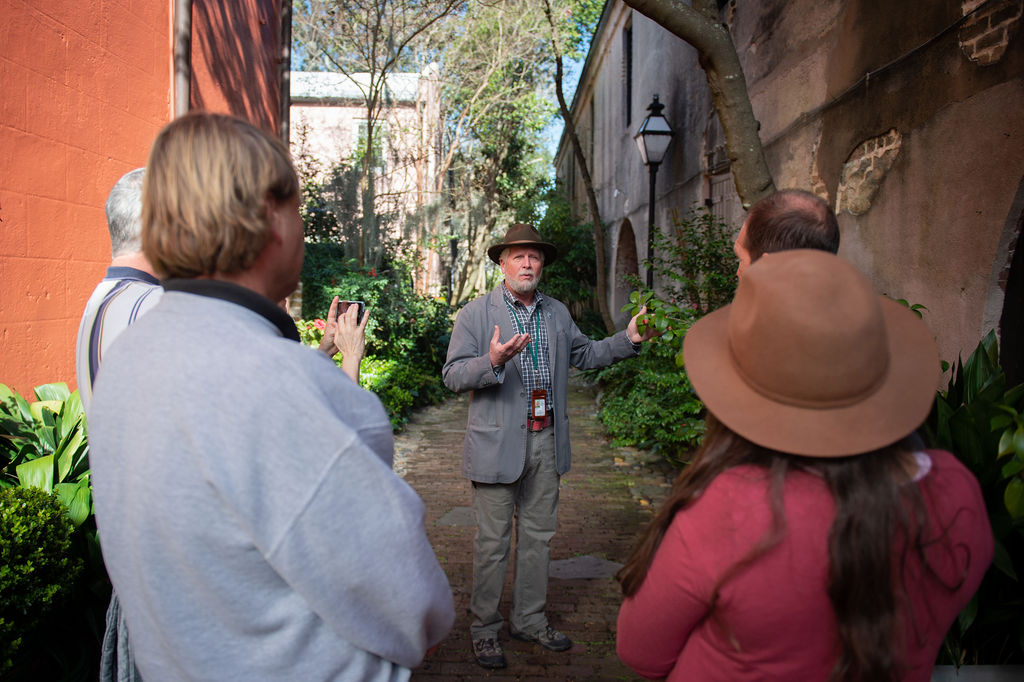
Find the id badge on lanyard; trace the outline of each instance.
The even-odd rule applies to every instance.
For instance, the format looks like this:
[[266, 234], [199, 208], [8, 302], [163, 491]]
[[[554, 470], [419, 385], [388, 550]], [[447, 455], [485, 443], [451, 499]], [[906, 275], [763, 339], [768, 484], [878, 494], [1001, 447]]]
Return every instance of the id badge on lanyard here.
[[546, 417], [548, 413], [547, 408], [547, 391], [543, 389], [534, 389], [531, 393], [531, 416], [535, 419], [542, 419]]

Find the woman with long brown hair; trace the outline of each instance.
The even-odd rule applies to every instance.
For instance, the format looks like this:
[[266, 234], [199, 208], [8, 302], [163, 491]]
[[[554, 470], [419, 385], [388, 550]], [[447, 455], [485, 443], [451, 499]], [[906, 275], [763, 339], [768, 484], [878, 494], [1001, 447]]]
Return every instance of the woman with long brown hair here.
[[618, 576], [626, 596], [618, 620], [618, 655], [641, 676], [673, 680], [928, 680], [946, 630], [977, 588], [994, 554], [992, 535], [977, 481], [950, 453], [922, 449], [915, 432], [927, 416], [939, 376], [938, 352], [926, 324], [904, 307], [877, 295], [858, 270], [829, 253], [800, 250], [766, 255], [744, 273], [733, 303], [703, 318], [687, 333], [683, 352], [690, 380], [708, 408], [708, 431], [702, 445]]

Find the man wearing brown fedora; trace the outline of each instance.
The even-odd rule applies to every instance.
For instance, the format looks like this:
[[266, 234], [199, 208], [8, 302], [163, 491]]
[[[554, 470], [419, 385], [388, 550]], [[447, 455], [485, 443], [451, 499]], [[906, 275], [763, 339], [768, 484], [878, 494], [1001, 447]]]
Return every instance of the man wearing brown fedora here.
[[758, 260], [763, 254], [796, 249], [812, 249], [836, 253], [839, 247], [840, 235], [836, 216], [827, 203], [815, 195], [799, 189], [785, 189], [776, 192], [756, 202], [751, 208], [734, 243], [734, 251], [739, 261], [737, 276], [741, 275], [747, 266]]
[[582, 369], [602, 367], [639, 353], [640, 344], [655, 334], [639, 334], [636, 315], [625, 329], [601, 341], [592, 341], [579, 330], [563, 303], [536, 291], [543, 267], [558, 258], [555, 246], [542, 240], [533, 226], [514, 223], [501, 242], [487, 249], [488, 257], [500, 266], [504, 279], [493, 291], [468, 303], [456, 319], [443, 371], [444, 382], [453, 392], [471, 391], [471, 397], [461, 473], [473, 483], [473, 506], [478, 528], [474, 546], [474, 577], [471, 604], [474, 620], [471, 626], [474, 654], [481, 667], [502, 669], [507, 664], [497, 636], [504, 620], [499, 612], [515, 519], [517, 543], [510, 633], [515, 638], [535, 642], [552, 651], [563, 651], [573, 646], [569, 638], [550, 626], [545, 613], [550, 540], [556, 529], [559, 478], [570, 469], [569, 421], [566, 401], [569, 365]]

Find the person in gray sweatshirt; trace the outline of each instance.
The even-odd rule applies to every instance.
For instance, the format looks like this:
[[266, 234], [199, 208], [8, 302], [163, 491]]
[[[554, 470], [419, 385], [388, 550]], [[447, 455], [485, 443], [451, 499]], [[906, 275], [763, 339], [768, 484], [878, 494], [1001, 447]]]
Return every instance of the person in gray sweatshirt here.
[[379, 400], [337, 369], [326, 355], [300, 344], [294, 322], [276, 303], [296, 288], [303, 259], [303, 228], [298, 212], [299, 185], [287, 151], [279, 141], [239, 118], [194, 111], [162, 129], [151, 150], [143, 193], [143, 250], [165, 285], [161, 302], [119, 336], [106, 353], [88, 413], [95, 508], [104, 560], [130, 629], [136, 664], [144, 679], [289, 680], [405, 680], [450, 630], [455, 614], [450, 587], [424, 532], [424, 506], [415, 492], [392, 471], [393, 443], [390, 424]]

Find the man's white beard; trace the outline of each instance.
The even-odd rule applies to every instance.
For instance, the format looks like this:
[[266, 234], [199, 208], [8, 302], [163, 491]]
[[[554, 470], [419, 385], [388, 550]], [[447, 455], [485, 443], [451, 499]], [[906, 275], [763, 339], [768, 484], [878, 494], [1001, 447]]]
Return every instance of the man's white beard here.
[[523, 295], [528, 295], [536, 290], [538, 282], [538, 279], [535, 275], [531, 280], [526, 282], [517, 280], [513, 281], [506, 280], [506, 283], [509, 288], [516, 293]]

